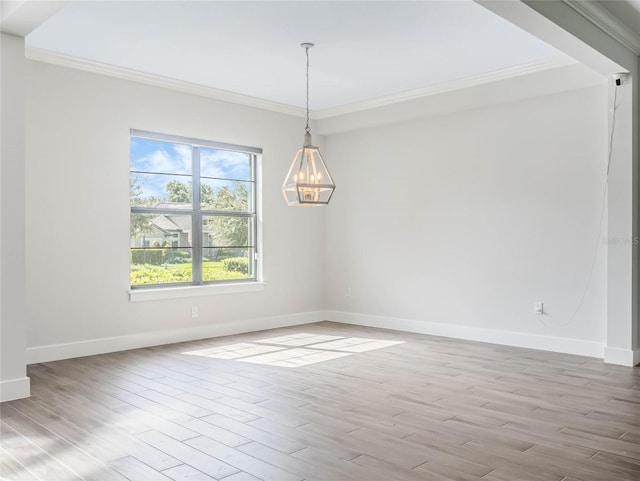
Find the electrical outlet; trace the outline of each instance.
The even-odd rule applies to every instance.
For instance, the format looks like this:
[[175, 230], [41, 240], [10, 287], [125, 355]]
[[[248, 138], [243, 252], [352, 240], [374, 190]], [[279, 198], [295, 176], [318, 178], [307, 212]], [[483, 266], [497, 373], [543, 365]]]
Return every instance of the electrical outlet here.
[[537, 315], [542, 315], [544, 314], [543, 307], [543, 302], [537, 301], [539, 302], [534, 302], [534, 313]]
[[198, 309], [197, 307], [193, 306], [191, 308], [191, 317], [193, 318], [197, 318], [199, 316]]
[[351, 295], [351, 291], [350, 287], [347, 287], [345, 291], [345, 295], [346, 297], [350, 297]]

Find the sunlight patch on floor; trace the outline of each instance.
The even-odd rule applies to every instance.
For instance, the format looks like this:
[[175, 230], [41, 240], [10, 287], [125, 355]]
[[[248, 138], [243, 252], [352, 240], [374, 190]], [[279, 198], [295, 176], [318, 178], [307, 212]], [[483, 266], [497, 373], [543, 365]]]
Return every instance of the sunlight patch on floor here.
[[350, 355], [347, 353], [326, 351], [318, 351], [313, 349], [293, 348], [269, 354], [252, 357], [240, 360], [258, 364], [265, 364], [273, 366], [295, 367], [313, 364]]
[[301, 333], [297, 334], [274, 337], [251, 342], [237, 343], [187, 352], [182, 354], [220, 359], [233, 360], [250, 363], [284, 367], [296, 367], [309, 365], [360, 353], [381, 349], [404, 343], [403, 341], [392, 341], [376, 339]]
[[225, 346], [211, 348], [183, 353], [183, 354], [194, 355], [223, 359], [234, 359], [277, 351], [283, 350], [286, 348], [274, 346], [261, 345], [249, 343], [238, 343]]
[[320, 335], [302, 333], [297, 334], [282, 336], [256, 341], [255, 342], [280, 345], [291, 346], [303, 346], [344, 338], [340, 336]]

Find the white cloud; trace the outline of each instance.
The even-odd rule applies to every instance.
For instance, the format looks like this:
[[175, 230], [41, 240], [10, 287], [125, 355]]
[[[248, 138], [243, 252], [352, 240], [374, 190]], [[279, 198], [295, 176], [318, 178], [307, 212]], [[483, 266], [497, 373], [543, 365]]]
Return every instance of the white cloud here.
[[191, 174], [191, 147], [186, 145], [172, 145], [173, 152], [168, 151], [164, 146], [148, 152], [141, 156], [132, 160], [132, 170], [162, 173], [170, 173]]
[[250, 166], [248, 154], [222, 150], [206, 149], [202, 149], [201, 154], [201, 174], [210, 177], [214, 177], [226, 179], [250, 180]]
[[178, 154], [178, 158], [182, 163], [184, 171], [190, 173], [192, 166], [192, 148], [189, 146], [181, 144], [175, 144], [174, 147], [174, 151]]

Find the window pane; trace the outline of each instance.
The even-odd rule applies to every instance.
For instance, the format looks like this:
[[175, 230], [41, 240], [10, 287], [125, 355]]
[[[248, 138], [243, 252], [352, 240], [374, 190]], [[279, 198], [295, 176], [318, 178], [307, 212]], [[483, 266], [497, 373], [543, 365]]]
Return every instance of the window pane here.
[[141, 174], [132, 172], [130, 179], [130, 201], [132, 207], [149, 207], [179, 209], [191, 210], [192, 206], [192, 185], [190, 177], [160, 174]]
[[201, 178], [201, 208], [204, 210], [214, 210], [244, 212], [253, 212], [253, 204], [251, 200], [253, 196], [252, 190], [254, 185], [250, 182], [220, 180], [216, 180]]
[[131, 285], [146, 285], [188, 282], [192, 282], [192, 217], [188, 215], [158, 214], [131, 214]]
[[226, 255], [243, 255], [247, 248], [255, 246], [254, 241], [253, 227], [254, 223], [252, 217], [212, 216], [203, 216], [203, 248], [223, 248], [228, 251]]
[[[253, 266], [254, 251], [252, 248], [244, 249], [217, 249], [204, 247], [203, 250], [203, 282], [243, 279], [250, 279], [255, 277]], [[216, 251], [212, 259], [211, 252]]]
[[248, 181], [253, 180], [251, 165], [251, 154], [202, 147], [200, 151], [200, 164], [201, 176], [223, 179], [244, 180]]
[[[130, 241], [131, 259], [131, 285], [135, 287], [197, 283], [238, 279], [256, 279], [255, 243], [256, 207], [256, 154], [243, 152], [243, 146], [233, 152], [234, 146], [224, 145], [222, 149], [204, 145], [208, 141], [134, 131], [130, 145], [130, 187], [131, 223]], [[201, 224], [192, 232], [194, 222]], [[194, 196], [200, 201], [194, 205]]]
[[188, 145], [165, 142], [134, 137], [131, 137], [131, 171], [175, 174], [186, 174], [190, 175], [192, 171], [192, 147]]

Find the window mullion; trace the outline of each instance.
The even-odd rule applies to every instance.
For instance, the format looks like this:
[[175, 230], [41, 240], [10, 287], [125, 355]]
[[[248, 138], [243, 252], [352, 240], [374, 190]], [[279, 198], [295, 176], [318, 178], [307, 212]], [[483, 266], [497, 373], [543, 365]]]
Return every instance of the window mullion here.
[[255, 278], [257, 274], [257, 261], [260, 254], [258, 247], [259, 244], [258, 239], [258, 185], [259, 180], [258, 177], [257, 155], [251, 155], [251, 176], [252, 182], [251, 186], [250, 199], [251, 204], [250, 209], [253, 215], [252, 230], [252, 238], [251, 242], [254, 247], [254, 252], [253, 259], [250, 260], [253, 268], [253, 274]]
[[202, 270], [203, 266], [202, 251], [202, 240], [203, 232], [200, 196], [200, 147], [194, 146], [192, 152], [192, 171], [193, 177], [192, 181], [193, 205], [193, 220], [192, 230], [193, 234], [192, 241], [192, 274], [194, 284], [203, 284], [203, 279]]

